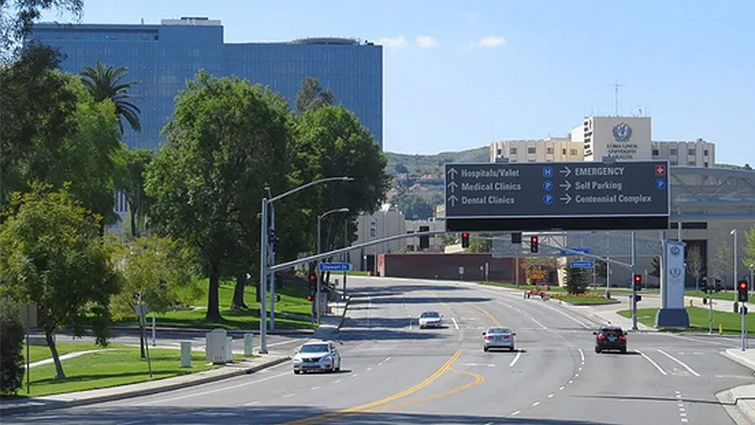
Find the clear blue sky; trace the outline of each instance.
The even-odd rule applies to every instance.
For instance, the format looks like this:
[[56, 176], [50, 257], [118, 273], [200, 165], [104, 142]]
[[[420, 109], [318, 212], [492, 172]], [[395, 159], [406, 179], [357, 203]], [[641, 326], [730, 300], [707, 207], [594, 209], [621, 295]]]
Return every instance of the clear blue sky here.
[[[717, 162], [755, 165], [755, 2], [749, 1], [507, 1], [317, 1], [260, 1], [132, 0], [125, 2], [86, 0], [82, 23], [158, 23], [163, 17], [204, 16], [223, 21], [226, 42], [279, 41], [311, 36], [345, 36], [384, 42], [384, 150], [405, 153], [431, 153], [487, 146], [492, 140], [564, 136], [587, 115], [614, 115], [614, 83], [620, 83], [620, 113], [631, 115], [640, 109], [651, 116], [653, 140], [693, 140], [699, 137], [717, 143]], [[47, 13], [43, 19], [66, 21], [71, 18]]]

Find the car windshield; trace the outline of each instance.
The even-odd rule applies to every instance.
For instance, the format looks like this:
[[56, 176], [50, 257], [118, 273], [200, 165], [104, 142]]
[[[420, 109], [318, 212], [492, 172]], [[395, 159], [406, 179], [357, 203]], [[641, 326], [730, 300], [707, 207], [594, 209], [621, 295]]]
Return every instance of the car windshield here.
[[606, 335], [622, 335], [623, 333], [621, 329], [615, 328], [608, 328], [602, 330], [602, 333]]
[[489, 328], [487, 333], [490, 334], [510, 334], [511, 332], [510, 328], [506, 327], [498, 327], [494, 328]]
[[326, 344], [309, 344], [307, 345], [303, 345], [300, 350], [301, 353], [309, 353], [328, 352], [329, 350], [328, 345]]
[[423, 312], [420, 317], [423, 318], [435, 318], [439, 317], [439, 313], [437, 312]]

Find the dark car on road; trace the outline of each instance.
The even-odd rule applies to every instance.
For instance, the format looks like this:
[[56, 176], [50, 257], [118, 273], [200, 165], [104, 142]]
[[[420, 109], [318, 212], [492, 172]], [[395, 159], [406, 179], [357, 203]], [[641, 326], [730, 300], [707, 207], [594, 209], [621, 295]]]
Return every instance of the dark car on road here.
[[627, 333], [617, 326], [604, 326], [598, 331], [592, 333], [596, 335], [595, 346], [595, 352], [600, 353], [604, 350], [618, 350], [622, 353], [626, 353], [627, 348]]

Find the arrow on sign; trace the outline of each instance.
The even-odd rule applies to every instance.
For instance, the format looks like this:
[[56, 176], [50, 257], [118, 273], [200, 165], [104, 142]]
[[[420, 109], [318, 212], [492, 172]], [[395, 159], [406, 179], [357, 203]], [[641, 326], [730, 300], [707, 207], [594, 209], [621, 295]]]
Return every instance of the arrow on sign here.
[[572, 198], [571, 197], [569, 194], [565, 194], [565, 196], [560, 198], [561, 201], [565, 201], [565, 204], [569, 204]]
[[571, 175], [571, 170], [568, 166], [564, 166], [564, 169], [560, 170], [559, 172], [565, 175], [565, 177], [569, 177], [570, 173]]
[[448, 199], [448, 200], [451, 205], [451, 206], [455, 206], [455, 202], [458, 201], [458, 198], [453, 195], [451, 195]]
[[458, 185], [454, 182], [453, 181], [448, 184], [448, 188], [449, 188], [451, 193], [454, 193], [455, 191], [455, 189]]
[[572, 186], [568, 180], [563, 184], [560, 184], [560, 187], [564, 188], [567, 192], [571, 187]]
[[457, 173], [458, 175], [458, 173], [455, 168], [450, 168], [448, 172], [447, 173], [450, 177], [452, 181]]

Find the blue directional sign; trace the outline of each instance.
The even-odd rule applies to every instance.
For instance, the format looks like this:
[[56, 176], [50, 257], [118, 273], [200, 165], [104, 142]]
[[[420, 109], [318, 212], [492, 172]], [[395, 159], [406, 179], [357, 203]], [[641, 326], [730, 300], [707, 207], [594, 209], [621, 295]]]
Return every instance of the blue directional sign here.
[[570, 267], [573, 268], [594, 268], [594, 261], [571, 261], [570, 263]]
[[351, 271], [352, 267], [350, 263], [342, 262], [333, 262], [329, 263], [319, 263], [319, 271], [330, 271], [332, 272]]
[[578, 251], [580, 253], [589, 253], [589, 248], [574, 248], [568, 247], [571, 251], [561, 250], [560, 252], [562, 256], [578, 255], [580, 255], [572, 251]]

